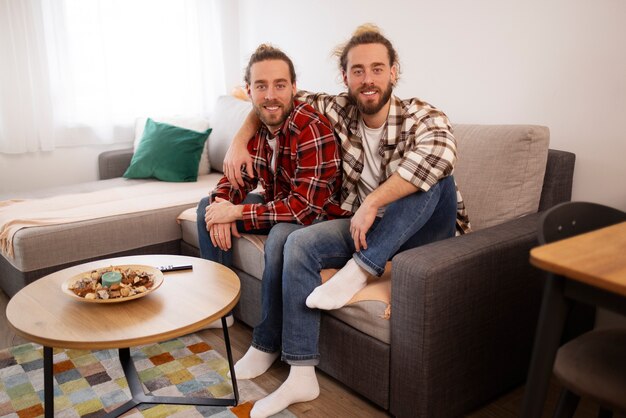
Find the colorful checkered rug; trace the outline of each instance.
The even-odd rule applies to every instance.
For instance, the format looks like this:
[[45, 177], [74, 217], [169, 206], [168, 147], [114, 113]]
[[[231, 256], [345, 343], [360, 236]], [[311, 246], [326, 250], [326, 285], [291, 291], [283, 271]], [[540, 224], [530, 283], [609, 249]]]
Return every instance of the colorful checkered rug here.
[[[231, 381], [227, 378], [228, 362], [198, 336], [192, 334], [187, 336], [157, 344], [131, 348], [131, 355], [147, 394], [165, 396], [184, 396], [226, 398], [232, 398]], [[54, 349], [54, 377], [55, 417], [99, 417], [130, 399], [130, 394], [116, 350], [89, 351]], [[0, 417], [30, 418], [43, 416], [43, 348], [39, 345], [29, 343], [0, 351]], [[216, 407], [168, 405], [142, 405], [128, 412], [123, 416], [128, 418], [185, 417], [248, 417], [253, 401], [266, 395], [258, 386], [248, 380], [239, 380], [240, 404], [235, 407]], [[277, 416], [294, 417], [287, 410]]]

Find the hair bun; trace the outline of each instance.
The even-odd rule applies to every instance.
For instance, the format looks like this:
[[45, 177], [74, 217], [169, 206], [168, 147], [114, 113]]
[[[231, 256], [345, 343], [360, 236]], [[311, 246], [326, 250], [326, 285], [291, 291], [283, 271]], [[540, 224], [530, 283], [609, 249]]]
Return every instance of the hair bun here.
[[354, 32], [353, 31], [353, 36], [359, 36], [365, 33], [371, 32], [380, 34], [381, 32], [380, 28], [376, 25], [372, 23], [364, 23], [356, 28]]
[[271, 44], [267, 43], [263, 43], [259, 45], [255, 51], [255, 53], [267, 52], [268, 51], [276, 50], [278, 48], [276, 48]]

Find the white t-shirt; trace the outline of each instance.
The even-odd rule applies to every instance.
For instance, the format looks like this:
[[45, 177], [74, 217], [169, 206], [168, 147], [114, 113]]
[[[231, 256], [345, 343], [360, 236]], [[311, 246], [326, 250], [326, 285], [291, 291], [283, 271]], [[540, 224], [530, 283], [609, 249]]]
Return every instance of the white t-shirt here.
[[276, 136], [270, 138], [269, 134], [268, 136], [267, 134], [266, 139], [272, 150], [273, 151], [269, 169], [272, 174], [275, 174], [276, 170], [276, 164], [278, 148], [278, 144]]
[[[385, 125], [378, 128], [370, 128], [366, 126], [362, 119], [360, 121], [360, 127], [364, 157], [364, 167], [357, 185], [359, 199], [362, 203], [369, 193], [370, 193], [379, 186], [382, 170], [381, 168], [382, 158], [378, 151], [380, 142]], [[378, 211], [378, 216], [382, 216], [386, 207], [381, 207]]]

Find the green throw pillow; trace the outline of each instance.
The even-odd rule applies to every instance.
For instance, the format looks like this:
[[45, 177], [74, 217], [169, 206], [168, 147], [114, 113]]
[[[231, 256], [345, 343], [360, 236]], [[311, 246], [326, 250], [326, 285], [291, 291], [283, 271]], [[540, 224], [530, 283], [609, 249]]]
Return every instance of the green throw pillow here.
[[123, 176], [127, 178], [156, 178], [160, 180], [174, 182], [192, 182], [197, 180], [199, 163], [205, 142], [212, 129], [203, 132], [199, 132], [182, 128], [167, 124], [155, 122], [148, 117], [142, 138], [133, 156], [129, 167]]

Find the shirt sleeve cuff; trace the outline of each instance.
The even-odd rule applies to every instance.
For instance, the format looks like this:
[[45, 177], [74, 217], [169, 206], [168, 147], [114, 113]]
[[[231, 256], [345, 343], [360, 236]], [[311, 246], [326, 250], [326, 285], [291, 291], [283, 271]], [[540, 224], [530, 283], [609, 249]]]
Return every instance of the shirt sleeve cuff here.
[[258, 229], [256, 211], [259, 204], [243, 204], [242, 219], [244, 224], [244, 228], [247, 230]]
[[431, 189], [431, 185], [416, 176], [414, 171], [407, 168], [401, 164], [398, 168], [396, 172], [401, 178], [417, 187], [420, 191], [427, 192]]

